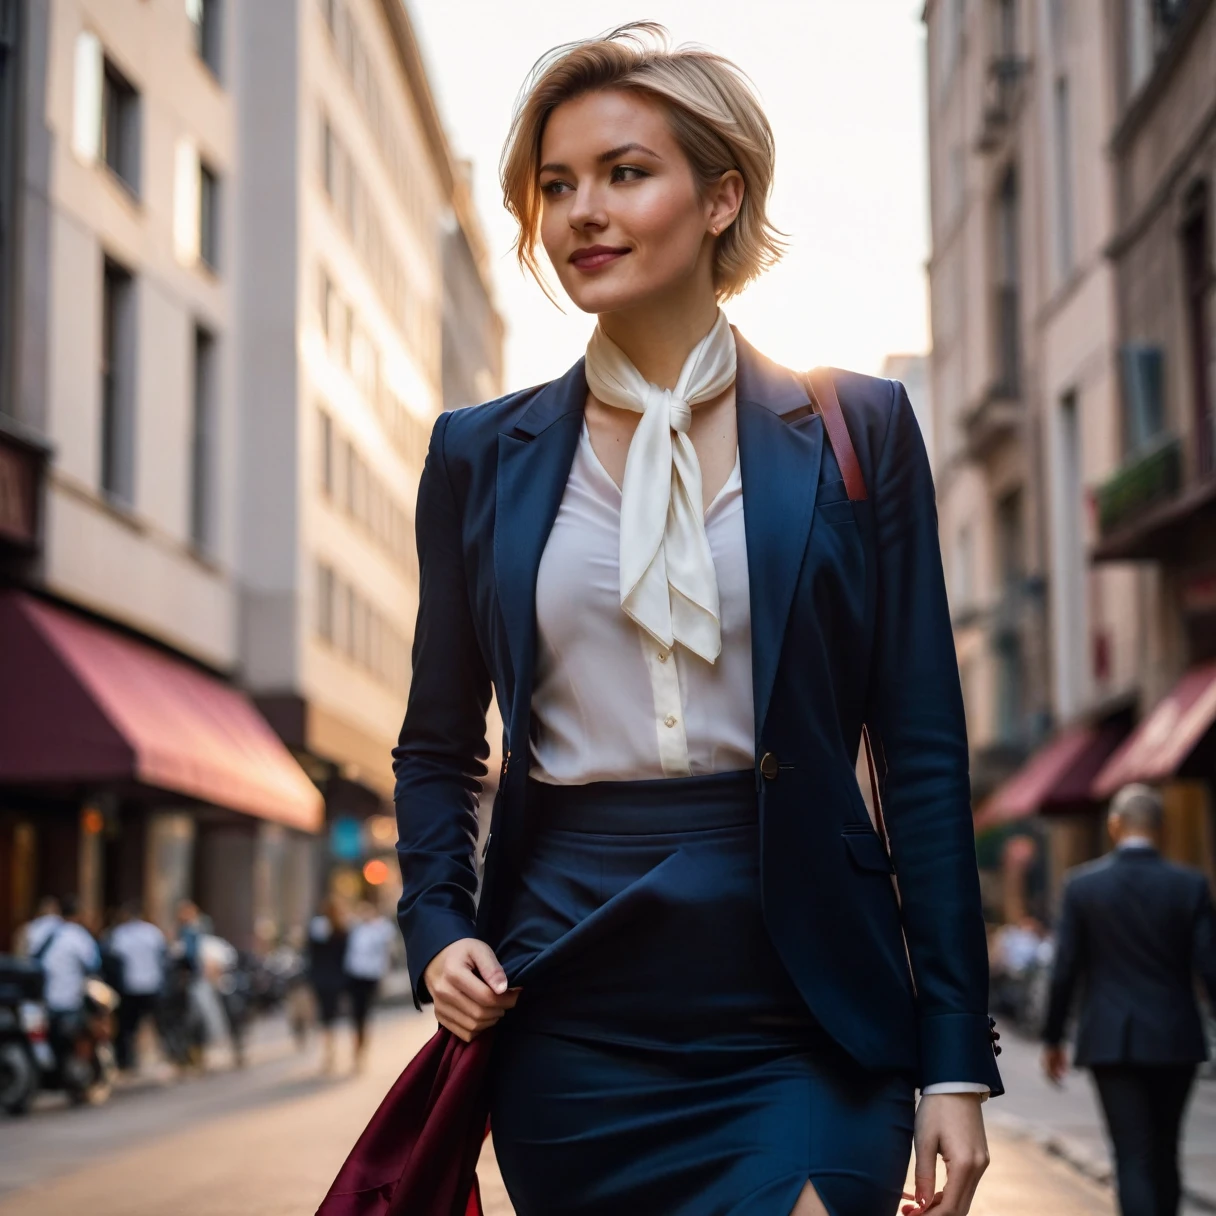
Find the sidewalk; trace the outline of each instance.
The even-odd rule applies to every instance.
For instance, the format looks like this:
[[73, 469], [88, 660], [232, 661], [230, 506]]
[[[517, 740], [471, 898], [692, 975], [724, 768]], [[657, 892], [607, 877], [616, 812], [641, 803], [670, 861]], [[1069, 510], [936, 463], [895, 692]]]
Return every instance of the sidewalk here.
[[[1039, 1067], [1039, 1046], [1002, 1027], [1002, 1053], [998, 1062], [1008, 1092], [986, 1106], [986, 1120], [993, 1129], [1034, 1141], [1090, 1178], [1103, 1182], [1111, 1182], [1112, 1168], [1101, 1115], [1088, 1073], [1071, 1072], [1060, 1090], [1048, 1084]], [[1188, 1110], [1183, 1146], [1183, 1179], [1189, 1212], [1216, 1212], [1216, 1080], [1197, 1081]]]

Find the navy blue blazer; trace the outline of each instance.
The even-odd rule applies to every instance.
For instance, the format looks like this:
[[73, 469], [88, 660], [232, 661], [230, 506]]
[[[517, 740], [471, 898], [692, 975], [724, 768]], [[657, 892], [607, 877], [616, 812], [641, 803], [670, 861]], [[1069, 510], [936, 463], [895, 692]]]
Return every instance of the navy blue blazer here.
[[[738, 431], [751, 602], [757, 789], [761, 808], [763, 912], [776, 948], [816, 1018], [858, 1060], [869, 1067], [913, 1072], [919, 1084], [975, 1080], [1001, 1093], [987, 1014], [988, 967], [970, 809], [967, 736], [939, 547], [933, 484], [921, 434], [902, 384], [846, 372], [835, 373], [840, 402], [869, 492], [865, 501], [849, 502], [838, 464], [799, 377], [758, 354], [736, 331]], [[399, 913], [416, 999], [426, 999], [422, 972], [436, 953], [458, 938], [476, 935], [496, 945], [505, 888], [530, 835], [526, 794], [536, 642], [535, 591], [538, 565], [565, 487], [583, 420], [587, 388], [582, 359], [556, 381], [438, 418], [421, 480], [416, 515], [421, 589], [408, 706], [394, 758], [403, 893]], [[885, 761], [884, 807], [903, 903], [902, 924], [883, 844], [871, 827], [854, 768], [863, 721], [879, 736]], [[488, 755], [484, 719], [493, 689], [504, 721], [503, 766], [494, 803], [479, 901], [475, 852], [478, 795]]]
[[1196, 977], [1202, 980], [1216, 1008], [1216, 917], [1207, 880], [1202, 873], [1164, 861], [1154, 849], [1127, 847], [1078, 869], [1068, 878], [1063, 897], [1044, 1039], [1052, 1045], [1062, 1042], [1068, 1014], [1078, 987], [1084, 986], [1074, 1059], [1078, 1066], [1121, 1064], [1165, 1065], [1195, 1063], [1207, 1058], [1207, 1046], [1195, 994]]

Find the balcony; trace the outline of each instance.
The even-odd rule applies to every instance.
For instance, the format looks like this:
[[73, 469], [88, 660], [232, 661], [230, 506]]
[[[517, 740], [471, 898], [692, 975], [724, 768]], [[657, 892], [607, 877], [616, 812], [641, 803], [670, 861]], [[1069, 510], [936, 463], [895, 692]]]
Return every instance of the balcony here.
[[983, 113], [980, 132], [976, 145], [978, 152], [989, 154], [998, 149], [1020, 110], [1025, 90], [1025, 81], [1029, 73], [1029, 60], [1013, 54], [1002, 54], [990, 59], [985, 79]]
[[983, 461], [1004, 442], [1016, 434], [1022, 419], [1021, 401], [1013, 387], [998, 380], [990, 385], [976, 405], [961, 419], [967, 456], [972, 460]]
[[1191, 541], [1210, 537], [1216, 521], [1216, 477], [1200, 477], [1188, 484], [1184, 481], [1182, 440], [1177, 436], [1167, 435], [1128, 462], [1094, 491], [1099, 538], [1091, 556], [1094, 562], [1138, 560], [1170, 562], [1189, 549]]

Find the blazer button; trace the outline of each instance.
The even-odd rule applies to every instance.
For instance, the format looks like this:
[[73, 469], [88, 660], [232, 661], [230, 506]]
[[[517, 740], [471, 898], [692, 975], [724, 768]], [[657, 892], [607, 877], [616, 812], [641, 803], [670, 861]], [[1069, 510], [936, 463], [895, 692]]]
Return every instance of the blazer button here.
[[772, 752], [766, 752], [763, 756], [760, 762], [760, 771], [763, 777], [768, 780], [772, 780], [777, 777], [779, 769], [779, 765], [777, 757]]

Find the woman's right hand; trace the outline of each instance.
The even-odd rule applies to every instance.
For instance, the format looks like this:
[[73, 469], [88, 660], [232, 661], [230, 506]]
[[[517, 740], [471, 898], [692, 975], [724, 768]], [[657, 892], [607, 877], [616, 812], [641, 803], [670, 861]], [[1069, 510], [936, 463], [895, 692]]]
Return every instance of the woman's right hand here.
[[463, 1041], [468, 1042], [501, 1019], [507, 1010], [514, 1007], [521, 989], [509, 989], [506, 975], [489, 945], [477, 938], [466, 938], [455, 941], [438, 953], [427, 966], [423, 976], [426, 987], [432, 998], [438, 1022]]

